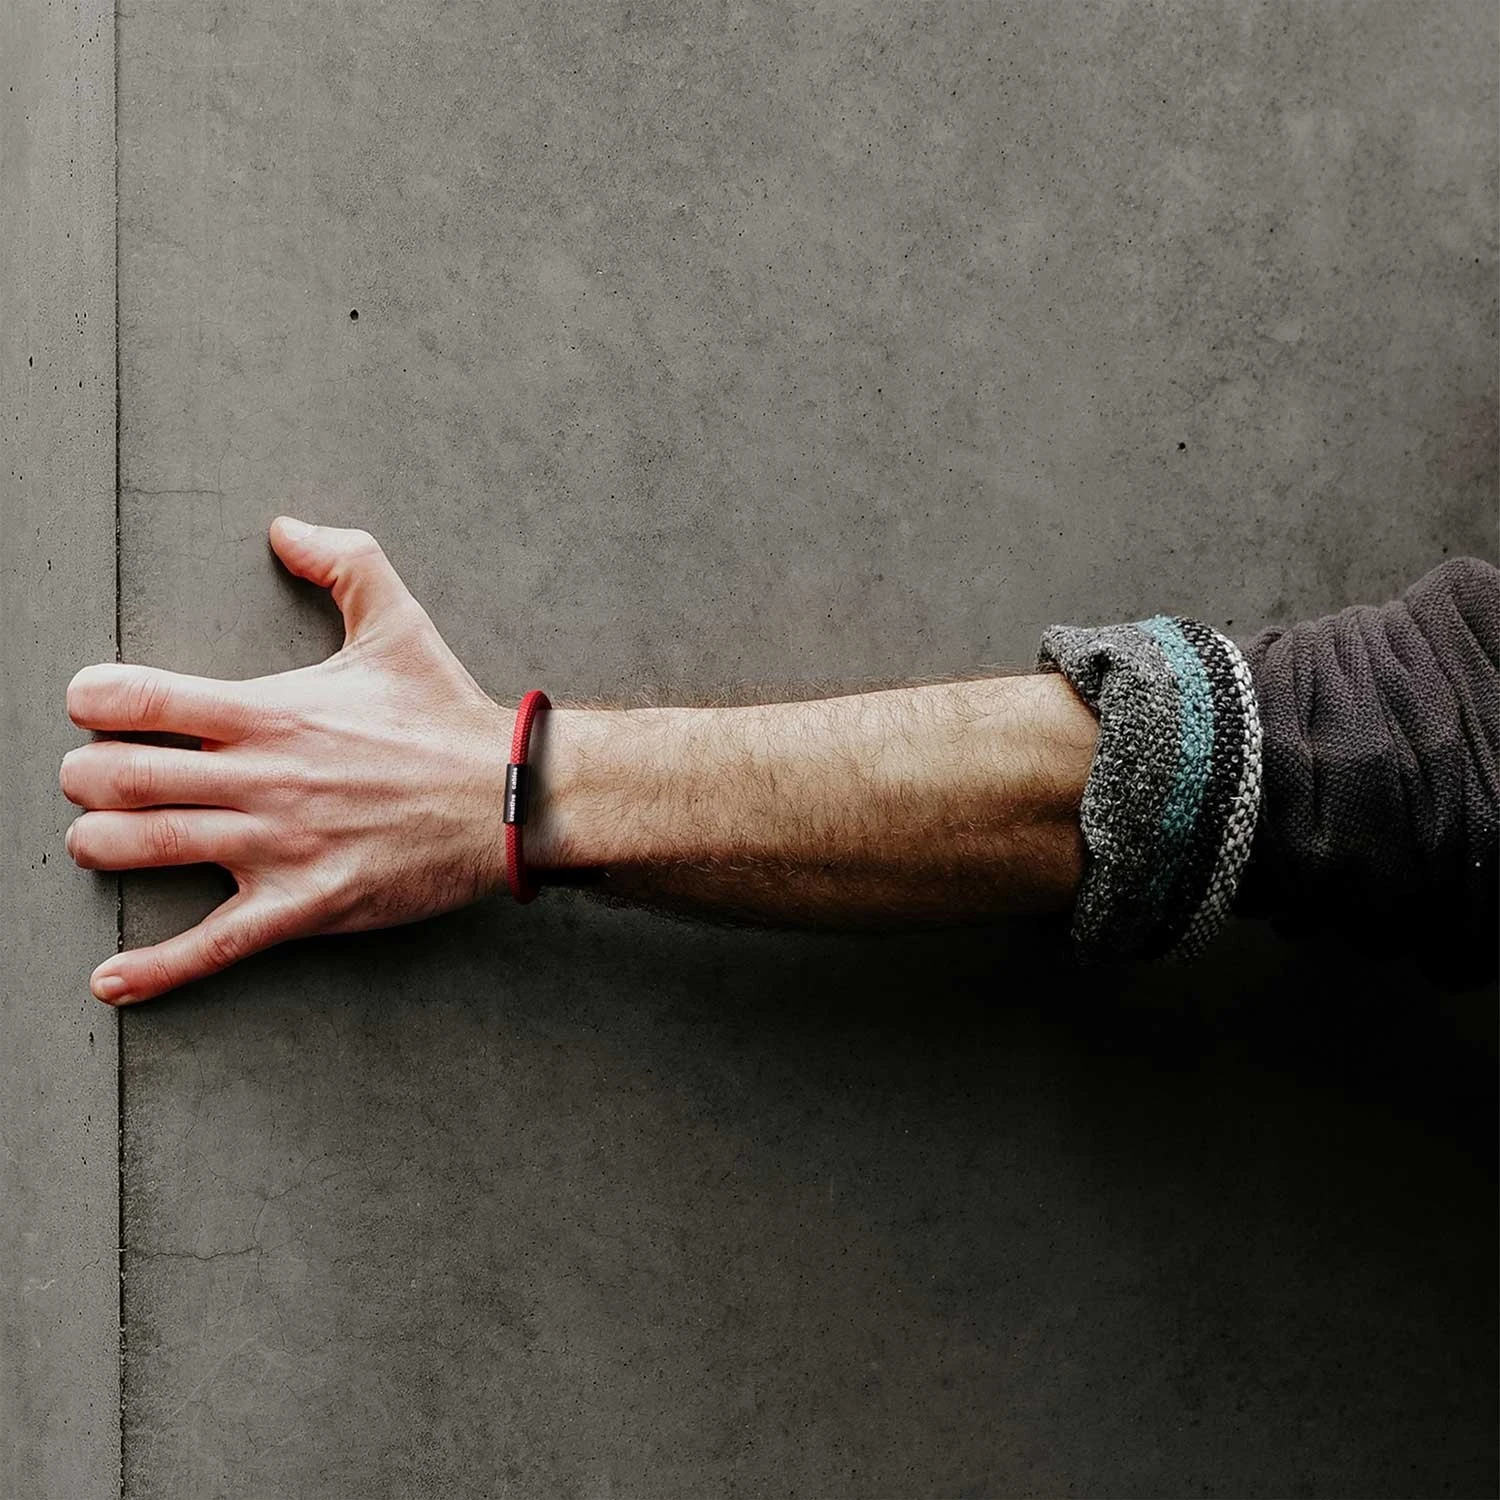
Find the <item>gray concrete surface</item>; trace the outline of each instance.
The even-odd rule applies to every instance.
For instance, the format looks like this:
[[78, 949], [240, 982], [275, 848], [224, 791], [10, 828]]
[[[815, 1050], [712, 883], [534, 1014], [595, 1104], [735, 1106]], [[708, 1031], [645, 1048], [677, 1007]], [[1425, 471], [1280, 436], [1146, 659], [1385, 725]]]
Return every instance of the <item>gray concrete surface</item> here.
[[[495, 694], [684, 694], [736, 683], [831, 683], [1029, 663], [1044, 624], [1192, 612], [1246, 638], [1265, 623], [1386, 596], [1448, 553], [1496, 554], [1496, 44], [1487, 5], [943, 6], [360, 4], [233, 8], [161, 0], [120, 18], [122, 612], [126, 657], [222, 676], [256, 675], [316, 659], [340, 639], [327, 605], [278, 576], [263, 530], [278, 508], [375, 530], [470, 668]], [[286, 948], [125, 1019], [125, 1493], [144, 1496], [1231, 1495], [1474, 1493], [1495, 1487], [1494, 993], [1435, 995], [1404, 966], [1238, 926], [1199, 969], [1080, 978], [1043, 927], [880, 939], [732, 932], [607, 911], [552, 893], [522, 911], [498, 902], [418, 929]], [[191, 875], [126, 882], [127, 941], [147, 942], [202, 913], [222, 891]]]
[[73, 811], [57, 789], [58, 762], [81, 738], [64, 715], [64, 686], [78, 666], [115, 657], [114, 43], [112, 9], [97, 0], [9, 0], [0, 10], [0, 765], [0, 945], [5, 964], [0, 1020], [0, 1495], [9, 1500], [98, 1500], [119, 1494], [117, 1021], [88, 995], [88, 974], [116, 946], [118, 882], [80, 876], [65, 855], [61, 835]]

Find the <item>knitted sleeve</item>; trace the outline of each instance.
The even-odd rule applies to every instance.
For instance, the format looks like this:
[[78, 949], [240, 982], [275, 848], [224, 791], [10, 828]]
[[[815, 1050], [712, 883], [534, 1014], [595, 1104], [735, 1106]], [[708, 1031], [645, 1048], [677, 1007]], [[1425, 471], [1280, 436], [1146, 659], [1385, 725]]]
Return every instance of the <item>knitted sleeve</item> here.
[[1100, 627], [1054, 625], [1043, 633], [1037, 667], [1062, 672], [1100, 717], [1100, 736], [1079, 811], [1087, 858], [1071, 924], [1075, 949], [1083, 962], [1123, 958], [1190, 958], [1207, 946], [1231, 910], [1268, 919], [1289, 937], [1337, 928], [1383, 951], [1411, 950], [1443, 982], [1470, 983], [1495, 975], [1500, 925], [1497, 856], [1500, 852], [1500, 570], [1478, 559], [1462, 557], [1431, 571], [1396, 600], [1262, 633], [1242, 648], [1199, 620], [1165, 616]]
[[1122, 958], [1190, 959], [1213, 939], [1229, 910], [1253, 841], [1261, 804], [1261, 731], [1251, 674], [1236, 644], [1196, 619], [1158, 615], [1141, 621], [1097, 627], [1053, 625], [1044, 632], [1038, 655], [1038, 669], [1061, 671], [1099, 717], [1101, 729], [1079, 808], [1086, 862], [1072, 918], [1071, 935], [1077, 957], [1085, 963]]
[[1265, 803], [1234, 910], [1271, 920], [1288, 937], [1335, 929], [1380, 952], [1411, 952], [1432, 976], [1448, 984], [1478, 983], [1496, 975], [1500, 930], [1500, 570], [1479, 558], [1450, 559], [1411, 585], [1400, 598], [1379, 606], [1358, 605], [1320, 619], [1263, 631], [1243, 648], [1255, 685], [1264, 737]]

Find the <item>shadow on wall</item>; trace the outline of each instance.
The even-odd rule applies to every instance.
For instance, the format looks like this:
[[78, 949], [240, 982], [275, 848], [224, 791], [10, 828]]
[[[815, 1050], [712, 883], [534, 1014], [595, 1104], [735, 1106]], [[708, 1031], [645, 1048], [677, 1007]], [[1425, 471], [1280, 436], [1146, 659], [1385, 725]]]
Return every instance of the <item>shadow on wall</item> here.
[[[411, 1433], [442, 1430], [449, 1476], [485, 1472], [505, 1452], [521, 1493], [547, 1490], [559, 1462], [582, 1487], [598, 1442], [630, 1493], [635, 1471], [601, 1433], [653, 1433], [638, 1461], [659, 1493], [703, 1492], [706, 1473], [795, 1474], [805, 1493], [876, 1492], [897, 1472], [938, 1493], [1160, 1492], [1164, 1461], [1201, 1477], [1203, 1493], [1287, 1493], [1287, 1460], [1341, 1475], [1340, 1493], [1390, 1493], [1413, 1453], [1436, 1451], [1459, 1479], [1491, 1472], [1494, 1387], [1494, 991], [1439, 996], [1403, 967], [1337, 948], [1293, 948], [1263, 928], [1234, 924], [1202, 966], [1081, 973], [1068, 961], [1060, 924], [1030, 921], [890, 937], [752, 931], [662, 919], [554, 890], [521, 911], [499, 900], [411, 928], [289, 945], [124, 1017], [126, 1169], [127, 1452], [143, 1494], [178, 1463], [171, 1392], [218, 1371], [204, 1421], [255, 1413], [230, 1455], [244, 1464], [296, 1463], [369, 1454], [398, 1465]], [[194, 881], [171, 871], [135, 909], [164, 912]], [[157, 1334], [182, 1304], [199, 1310], [184, 1337]]]
[[[527, 1030], [572, 1026], [602, 1003], [615, 1015], [635, 1011], [634, 1026], [662, 1020], [754, 1039], [760, 1054], [799, 1053], [811, 1042], [857, 1050], [892, 1046], [907, 1060], [963, 1054], [967, 1040], [981, 1032], [995, 1041], [1020, 1031], [1080, 1060], [1121, 1087], [1211, 1074], [1226, 1067], [1261, 1072], [1272, 1086], [1304, 1088], [1443, 1137], [1494, 1175], [1500, 1158], [1493, 1127], [1500, 1042], [1500, 988], [1442, 989], [1412, 960], [1366, 952], [1340, 937], [1286, 942], [1260, 922], [1232, 920], [1206, 958], [1192, 965], [1132, 964], [1085, 970], [1071, 960], [1063, 919], [1032, 919], [888, 936], [755, 930], [611, 907], [556, 889], [522, 913], [503, 897], [415, 926], [289, 944], [187, 992], [151, 1003], [162, 1024], [211, 1029], [220, 991], [276, 994], [275, 1010], [339, 996], [349, 981], [368, 995], [389, 984], [395, 996], [359, 1016], [362, 1030], [388, 1034], [393, 1046], [416, 1017], [484, 1006]], [[131, 875], [151, 887], [165, 927], [187, 925], [202, 907], [203, 873], [162, 870]], [[536, 982], [533, 952], [546, 955], [551, 974]], [[264, 986], [248, 979], [262, 965], [276, 971]], [[524, 1014], [511, 1000], [526, 973]]]

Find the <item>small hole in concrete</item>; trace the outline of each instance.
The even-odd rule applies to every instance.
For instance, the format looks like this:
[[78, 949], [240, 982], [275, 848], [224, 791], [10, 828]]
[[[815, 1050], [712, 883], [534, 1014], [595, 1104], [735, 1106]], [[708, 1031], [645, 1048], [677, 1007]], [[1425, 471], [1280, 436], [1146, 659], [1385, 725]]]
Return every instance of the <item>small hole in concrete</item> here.
[[1185, 450], [1187, 446], [1185, 442], [1179, 442], [1178, 446], [1178, 450], [1181, 451]]
[[358, 309], [351, 309], [349, 316], [351, 321], [357, 321], [359, 316]]

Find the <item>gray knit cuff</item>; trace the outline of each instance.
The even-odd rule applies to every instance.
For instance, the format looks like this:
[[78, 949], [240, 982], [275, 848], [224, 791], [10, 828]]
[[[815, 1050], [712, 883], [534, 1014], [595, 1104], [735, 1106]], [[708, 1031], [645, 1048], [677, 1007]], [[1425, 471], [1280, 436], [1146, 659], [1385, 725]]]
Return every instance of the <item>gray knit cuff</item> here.
[[1261, 802], [1261, 727], [1249, 668], [1235, 643], [1200, 621], [1160, 615], [1142, 621], [1098, 627], [1050, 626], [1043, 634], [1037, 663], [1040, 670], [1060, 670], [1101, 719], [1099, 739], [1083, 794], [1080, 818], [1087, 853], [1070, 931], [1077, 954], [1084, 963], [1123, 958], [1190, 959], [1212, 940], [1227, 914], [1252, 843]]

